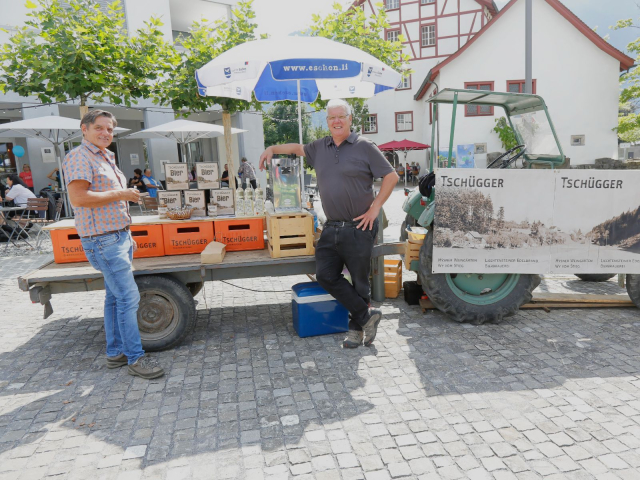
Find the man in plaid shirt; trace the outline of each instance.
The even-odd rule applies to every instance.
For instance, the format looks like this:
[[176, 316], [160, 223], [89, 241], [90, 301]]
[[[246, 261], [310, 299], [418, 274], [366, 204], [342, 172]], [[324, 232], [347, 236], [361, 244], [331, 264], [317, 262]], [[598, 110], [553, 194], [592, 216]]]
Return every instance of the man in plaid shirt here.
[[136, 188], [127, 188], [126, 178], [116, 165], [114, 154], [106, 148], [112, 143], [114, 129], [117, 124], [115, 117], [108, 111], [93, 110], [83, 116], [81, 123], [83, 140], [80, 146], [74, 149], [66, 156], [62, 166], [65, 180], [75, 215], [75, 225], [87, 258], [93, 267], [103, 273], [106, 295], [105, 299], [104, 320], [107, 348], [107, 368], [117, 368], [128, 364], [128, 374], [148, 379], [164, 376], [164, 371], [146, 356], [142, 346], [137, 320], [137, 314], [140, 297], [132, 271], [133, 251], [137, 248], [129, 229], [131, 221], [128, 206], [128, 201], [139, 202], [140, 194]]

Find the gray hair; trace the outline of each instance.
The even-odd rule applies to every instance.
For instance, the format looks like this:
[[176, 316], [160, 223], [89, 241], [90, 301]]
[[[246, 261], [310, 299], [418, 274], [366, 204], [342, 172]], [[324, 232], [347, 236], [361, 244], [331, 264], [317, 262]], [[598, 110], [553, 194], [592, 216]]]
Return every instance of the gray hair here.
[[102, 110], [97, 109], [93, 109], [84, 115], [82, 118], [80, 125], [84, 125], [88, 126], [95, 123], [96, 119], [100, 117], [106, 117], [112, 120], [114, 129], [117, 125], [117, 121], [115, 116], [110, 112]]
[[346, 114], [348, 115], [352, 115], [352, 111], [351, 107], [345, 100], [341, 99], [333, 99], [328, 102], [327, 107], [327, 113], [330, 108], [339, 107], [345, 108], [344, 109]]

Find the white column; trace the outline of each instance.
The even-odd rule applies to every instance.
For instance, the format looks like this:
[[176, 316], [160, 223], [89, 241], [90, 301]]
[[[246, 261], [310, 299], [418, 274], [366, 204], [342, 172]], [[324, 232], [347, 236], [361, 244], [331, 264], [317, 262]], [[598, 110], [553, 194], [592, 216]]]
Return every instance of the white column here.
[[[49, 183], [54, 184], [55, 182], [47, 178], [47, 174], [57, 167], [57, 162], [51, 163], [44, 163], [42, 157], [42, 147], [52, 148], [52, 143], [34, 138], [27, 138], [26, 140], [22, 139], [17, 139], [18, 144], [26, 145], [26, 155], [20, 159], [20, 166], [25, 163], [29, 163], [32, 173], [34, 184], [34, 190], [37, 192], [48, 185]], [[23, 109], [22, 114], [24, 120], [53, 115], [60, 116], [59, 110], [57, 105], [45, 106], [34, 108], [24, 108], [33, 106], [31, 104], [22, 104]]]

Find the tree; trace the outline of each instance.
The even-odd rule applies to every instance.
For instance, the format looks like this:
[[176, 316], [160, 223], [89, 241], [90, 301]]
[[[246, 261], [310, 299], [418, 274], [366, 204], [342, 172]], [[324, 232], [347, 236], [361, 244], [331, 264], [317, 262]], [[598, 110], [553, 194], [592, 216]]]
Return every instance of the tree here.
[[495, 120], [496, 125], [492, 130], [497, 133], [501, 141], [503, 147], [506, 151], [518, 145], [517, 140], [514, 131], [508, 123], [506, 117], [501, 117]]
[[[285, 143], [299, 143], [299, 129], [297, 107], [297, 103], [288, 101], [275, 103], [263, 116], [263, 123], [265, 138], [265, 147]], [[307, 143], [311, 141], [310, 135], [311, 127], [311, 122], [308, 114], [306, 114], [306, 105], [302, 105], [302, 121], [303, 143]]]
[[[640, 37], [628, 44], [627, 49], [629, 53], [636, 56], [635, 67], [620, 77], [620, 82], [623, 87], [620, 96], [620, 113], [618, 126], [616, 130], [621, 139], [629, 142], [640, 141], [640, 115], [636, 113], [640, 102], [640, 70], [637, 65], [640, 65]], [[614, 30], [627, 29], [631, 28], [640, 29], [640, 25], [634, 22], [632, 18], [618, 21], [617, 24], [610, 28]]]
[[66, 0], [66, 6], [59, 0], [36, 0], [37, 4], [27, 0], [28, 20], [0, 49], [0, 92], [12, 91], [24, 97], [35, 96], [43, 103], [79, 100], [81, 115], [88, 110], [87, 101], [99, 102], [106, 101], [117, 105], [122, 104], [129, 106], [138, 98], [149, 97], [152, 82], [156, 80], [168, 58], [170, 45], [163, 40], [163, 34], [159, 28], [163, 24], [156, 18], [151, 18], [135, 37], [129, 37], [124, 27], [125, 17], [118, 0], [110, 4], [106, 13], [93, 0]]
[[[182, 48], [176, 49], [171, 62], [167, 64], [168, 68], [164, 71], [162, 80], [157, 83], [153, 92], [154, 102], [158, 104], [168, 104], [181, 115], [186, 116], [193, 112], [202, 112], [216, 105], [222, 106], [225, 144], [229, 171], [235, 171], [232, 154], [231, 133], [231, 113], [244, 111], [253, 108], [261, 111], [261, 105], [255, 99], [251, 102], [223, 97], [200, 96], [195, 79], [195, 72], [214, 58], [233, 47], [256, 39], [254, 32], [257, 26], [253, 21], [255, 14], [252, 7], [252, 0], [238, 2], [229, 20], [218, 20], [212, 26], [205, 20], [194, 22], [187, 36], [180, 36], [177, 41]], [[230, 185], [235, 192], [235, 177], [230, 176]]]
[[504, 227], [504, 207], [500, 206], [496, 218], [496, 229], [499, 233]]
[[[333, 4], [334, 11], [323, 18], [318, 15], [312, 15], [313, 23], [307, 32], [312, 36], [320, 36], [355, 47], [372, 55], [393, 69], [409, 76], [412, 71], [406, 68], [410, 57], [403, 53], [402, 42], [406, 41], [403, 35], [398, 35], [398, 41], [394, 42], [386, 40], [385, 29], [390, 27], [384, 7], [378, 8], [378, 12], [367, 18], [363, 9], [358, 7], [352, 7], [345, 9], [338, 3]], [[364, 107], [364, 99], [347, 99], [354, 109], [354, 128], [361, 127], [361, 121], [357, 126], [355, 113], [362, 114]], [[319, 99], [312, 105], [317, 109], [324, 109], [327, 101]], [[359, 115], [360, 120], [363, 115]]]

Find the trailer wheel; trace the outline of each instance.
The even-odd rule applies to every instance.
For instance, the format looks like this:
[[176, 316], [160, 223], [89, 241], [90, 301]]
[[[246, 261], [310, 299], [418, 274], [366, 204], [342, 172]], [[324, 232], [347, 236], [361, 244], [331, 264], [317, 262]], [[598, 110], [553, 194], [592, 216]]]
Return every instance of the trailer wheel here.
[[195, 303], [188, 287], [170, 276], [153, 275], [135, 277], [140, 295], [140, 302], [137, 317], [143, 348], [148, 351], [157, 351], [172, 348], [179, 344], [182, 340], [194, 327], [196, 318]]
[[515, 314], [521, 306], [531, 300], [533, 291], [539, 284], [541, 280], [540, 275], [510, 274], [432, 274], [433, 229], [430, 228], [420, 252], [420, 267], [419, 276], [421, 280], [423, 289], [433, 304], [441, 311], [447, 314], [454, 320], [460, 322], [470, 322], [477, 325], [487, 322], [493, 322], [498, 323], [504, 318]]
[[628, 294], [630, 298], [639, 309], [640, 307], [640, 274], [627, 274], [625, 281]]
[[584, 281], [593, 282], [604, 282], [616, 276], [616, 274], [575, 274], [577, 275], [575, 276]]
[[407, 214], [405, 219], [401, 225], [400, 237], [400, 241], [403, 242], [407, 240], [408, 236], [406, 229], [407, 225], [412, 227], [417, 225], [417, 221], [414, 217], [409, 214]]
[[192, 297], [195, 297], [202, 289], [204, 285], [204, 282], [194, 282], [190, 283], [185, 284], [191, 293]]

